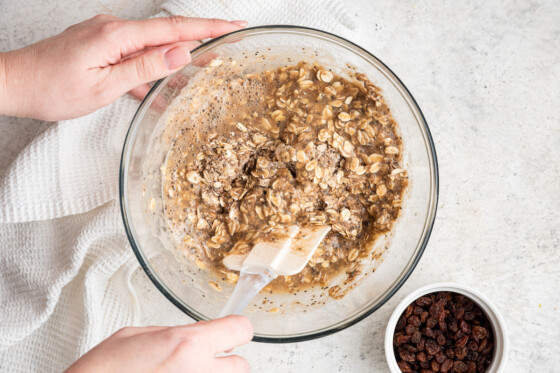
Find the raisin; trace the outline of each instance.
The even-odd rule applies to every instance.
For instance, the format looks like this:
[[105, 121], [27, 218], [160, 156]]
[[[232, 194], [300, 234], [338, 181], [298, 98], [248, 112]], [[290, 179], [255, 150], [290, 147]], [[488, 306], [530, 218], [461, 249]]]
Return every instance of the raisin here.
[[432, 360], [430, 366], [431, 364], [431, 368], [433, 372], [438, 372], [440, 368], [441, 364], [438, 362], [434, 360]]
[[402, 346], [409, 351], [414, 353], [418, 352], [418, 350], [414, 345], [410, 344], [406, 344]]
[[455, 302], [460, 303], [464, 302], [465, 298], [465, 296], [461, 294], [456, 294], [454, 297]]
[[472, 341], [469, 341], [467, 345], [468, 349], [473, 351], [477, 351], [479, 346], [478, 345], [476, 342], [471, 340]]
[[470, 312], [465, 312], [465, 315], [464, 313], [463, 319], [467, 321], [471, 321], [474, 320], [475, 316], [474, 313], [469, 311]]
[[476, 373], [477, 371], [477, 364], [472, 361], [471, 360], [468, 364], [468, 366], [467, 373]]
[[455, 318], [460, 320], [461, 319], [464, 317], [465, 312], [464, 308], [460, 307], [459, 307], [457, 308], [456, 309], [454, 313], [455, 317]]
[[467, 355], [466, 358], [467, 360], [472, 361], [477, 361], [479, 356], [478, 352], [470, 350]]
[[460, 324], [460, 328], [463, 333], [468, 334], [470, 333], [470, 328], [467, 322], [464, 321], [466, 320], [461, 320]]
[[416, 326], [410, 325], [411, 324], [407, 325], [405, 329], [405, 333], [408, 335], [411, 335], [419, 330], [420, 329]]
[[420, 363], [420, 367], [426, 369], [428, 369], [430, 366], [430, 364], [428, 360], [425, 361], [421, 362]]
[[448, 349], [447, 351], [446, 349], [446, 354], [448, 358], [453, 359], [455, 358], [455, 351], [452, 349]]
[[481, 373], [486, 371], [486, 367], [490, 364], [487, 364], [485, 362], [478, 364], [477, 362], [477, 366], [478, 372], [482, 372]]
[[439, 320], [438, 325], [439, 323], [439, 328], [442, 332], [446, 332], [447, 330], [447, 325], [445, 321], [446, 320]]
[[482, 352], [482, 354], [487, 355], [491, 354], [493, 349], [493, 345], [492, 342], [488, 342], [486, 347], [485, 348]]
[[465, 347], [459, 347], [455, 348], [455, 354], [457, 359], [459, 360], [463, 360], [466, 356], [468, 352], [468, 349]]
[[413, 314], [419, 316], [424, 312], [424, 309], [422, 307], [416, 306], [415, 306], [413, 310]]
[[407, 322], [409, 325], [412, 325], [416, 327], [419, 327], [421, 324], [419, 317], [415, 315], [411, 315], [413, 316], [408, 317]]
[[472, 329], [472, 335], [473, 339], [477, 342], [482, 339], [487, 337], [487, 331], [484, 327], [478, 326], [473, 326]]
[[429, 339], [425, 344], [426, 352], [428, 352], [429, 355], [433, 355], [440, 351], [440, 347], [433, 339]]
[[456, 333], [458, 330], [458, 323], [456, 319], [452, 319], [448, 320], [448, 328], [451, 332]]
[[400, 370], [405, 373], [412, 373], [413, 371], [409, 364], [410, 363], [408, 363], [404, 361], [400, 361], [397, 363]]
[[409, 305], [406, 309], [404, 313], [405, 320], [406, 318], [407, 320], [409, 316], [412, 315], [413, 308], [412, 305]]
[[421, 362], [423, 362], [427, 360], [427, 357], [425, 353], [424, 352], [420, 352], [416, 355], [416, 359]]
[[430, 305], [432, 302], [431, 298], [424, 296], [417, 299], [416, 302], [417, 305], [422, 307]]
[[425, 349], [425, 341], [427, 341], [423, 338], [422, 337], [420, 341], [417, 345], [418, 350], [420, 351], [424, 351]]
[[396, 333], [394, 338], [394, 342], [396, 346], [399, 346], [410, 341], [410, 335], [405, 335], [401, 333]]
[[433, 318], [428, 318], [427, 321], [427, 327], [430, 328], [434, 328], [437, 324], [437, 319]]
[[421, 369], [420, 373], [433, 373], [433, 372], [430, 368], [429, 370], [429, 366], [428, 365], [428, 369]]
[[430, 316], [431, 316], [437, 319], [443, 312], [443, 305], [442, 300], [438, 300], [437, 302], [433, 303], [430, 307], [429, 312]]
[[467, 372], [468, 368], [468, 365], [462, 361], [455, 361], [453, 364], [453, 370], [458, 373], [463, 373]]
[[429, 338], [433, 338], [435, 335], [433, 329], [431, 329], [428, 327], [424, 328], [423, 327], [422, 331], [425, 336]]
[[439, 351], [439, 352], [435, 354], [435, 361], [436, 361], [441, 364], [442, 363], [444, 362], [446, 358], [447, 358], [445, 353], [443, 351]]
[[440, 368], [440, 371], [444, 373], [448, 372], [451, 368], [453, 365], [453, 361], [450, 359], [446, 359], [442, 364]]
[[482, 355], [480, 355], [476, 362], [477, 362], [477, 365], [483, 365], [485, 363], [486, 359], [486, 357]]
[[458, 347], [464, 347], [467, 343], [469, 339], [470, 338], [466, 335], [464, 335], [464, 336], [455, 342], [455, 346]]
[[443, 346], [447, 340], [443, 334], [439, 334], [441, 335], [438, 335], [436, 339], [437, 343], [441, 346]]
[[477, 351], [480, 352], [481, 352], [486, 348], [488, 340], [486, 339], [482, 339], [482, 341], [480, 343]]
[[458, 306], [456, 302], [454, 301], [448, 303], [447, 308], [451, 313], [455, 313], [457, 306]]
[[401, 359], [407, 362], [414, 362], [415, 360], [415, 355], [414, 353], [403, 348], [399, 348], [398, 351], [398, 353]]
[[429, 313], [426, 311], [425, 311], [420, 315], [420, 319], [422, 324], [425, 323], [429, 316]]
[[[411, 335], [410, 343], [411, 342], [415, 344], [419, 344], [421, 340], [422, 336], [422, 335], [418, 330]], [[417, 347], [418, 349], [418, 346]]]

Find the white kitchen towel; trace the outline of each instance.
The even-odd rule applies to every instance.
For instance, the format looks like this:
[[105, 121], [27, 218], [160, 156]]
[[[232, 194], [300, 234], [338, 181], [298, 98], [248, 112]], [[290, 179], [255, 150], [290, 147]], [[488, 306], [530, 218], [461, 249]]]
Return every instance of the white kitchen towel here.
[[231, 20], [239, 19], [248, 21], [250, 26], [280, 24], [285, 24], [312, 27], [347, 37], [355, 36], [352, 31], [356, 29], [356, 19], [348, 10], [343, 7], [343, 2], [336, 0], [259, 0], [229, 1], [225, 0], [211, 1], [171, 1], [163, 4], [162, 8], [172, 14], [179, 14], [191, 16], [210, 18], [221, 18]]
[[[138, 101], [124, 96], [116, 102], [88, 116], [55, 124], [33, 141], [20, 153], [0, 180], [0, 370], [14, 372], [61, 371], [81, 355], [121, 326], [138, 324], [138, 302], [129, 278], [138, 267], [122, 228], [118, 204], [118, 170], [122, 145], [130, 122], [138, 105]], [[353, 16], [335, 1], [270, 0], [206, 1], [175, 0], [163, 4], [161, 16], [172, 14], [231, 19], [247, 19], [251, 25], [270, 24], [295, 24], [323, 29], [355, 40]]]

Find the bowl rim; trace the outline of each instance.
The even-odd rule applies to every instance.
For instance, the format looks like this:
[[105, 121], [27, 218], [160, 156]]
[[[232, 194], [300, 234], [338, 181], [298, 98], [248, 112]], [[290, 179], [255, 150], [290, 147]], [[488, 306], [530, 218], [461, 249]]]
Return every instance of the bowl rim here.
[[391, 373], [399, 373], [402, 371], [398, 368], [393, 347], [393, 338], [397, 321], [408, 305], [423, 295], [441, 291], [448, 291], [458, 293], [466, 296], [475, 302], [486, 314], [492, 326], [494, 337], [494, 358], [486, 373], [496, 373], [504, 371], [509, 348], [508, 336], [505, 321], [498, 309], [485, 295], [467, 285], [453, 282], [436, 282], [420, 287], [408, 294], [394, 309], [387, 324], [386, 329], [384, 343], [386, 360]]
[[[281, 337], [273, 337], [261, 335], [255, 335], [251, 341], [270, 343], [291, 343], [317, 339], [343, 330], [357, 323], [370, 315], [384, 305], [402, 286], [408, 279], [416, 267], [422, 256], [428, 243], [435, 221], [439, 196], [439, 171], [436, 151], [432, 135], [424, 115], [416, 100], [406, 86], [394, 72], [383, 62], [372, 53], [345, 38], [326, 31], [314, 28], [301, 26], [276, 24], [249, 27], [220, 36], [198, 46], [191, 51], [191, 55], [201, 49], [206, 48], [236, 34], [242, 34], [253, 31], [269, 30], [310, 32], [316, 35], [326, 36], [349, 46], [379, 63], [395, 81], [399, 84], [418, 115], [424, 131], [427, 147], [431, 156], [430, 162], [432, 178], [430, 195], [432, 202], [429, 206], [426, 220], [424, 224], [424, 237], [419, 246], [417, 255], [413, 258], [409, 269], [380, 302], [353, 318], [344, 320], [333, 326], [313, 332], [309, 332], [300, 335]], [[127, 217], [128, 205], [126, 189], [127, 183], [126, 172], [128, 168], [126, 161], [131, 138], [135, 131], [135, 121], [144, 112], [146, 104], [159, 86], [176, 73], [161, 79], [156, 82], [141, 102], [132, 119], [124, 141], [119, 168], [119, 205], [127, 238], [136, 257], [147, 276], [158, 290], [173, 304], [184, 313], [196, 321], [206, 320], [180, 302], [169, 290], [164, 287], [150, 267], [136, 243]]]

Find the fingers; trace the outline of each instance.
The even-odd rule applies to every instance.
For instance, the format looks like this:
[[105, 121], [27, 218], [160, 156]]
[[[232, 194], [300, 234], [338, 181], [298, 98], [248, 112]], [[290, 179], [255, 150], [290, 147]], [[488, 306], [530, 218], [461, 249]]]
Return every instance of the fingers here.
[[129, 92], [138, 99], [143, 99], [149, 90], [145, 84], [162, 78], [171, 74], [190, 62], [191, 58], [189, 51], [200, 44], [198, 40], [208, 38], [212, 38], [230, 32], [238, 30], [246, 25], [246, 21], [234, 21], [230, 22], [218, 19], [188, 18], [179, 16], [163, 18], [157, 18], [139, 21], [124, 21], [108, 16], [101, 16], [93, 18], [92, 22], [101, 22], [101, 33], [109, 37], [102, 39], [112, 41], [117, 49], [115, 54], [107, 57], [107, 63], [100, 65], [103, 69], [107, 69], [106, 89], [113, 92], [113, 97]]
[[185, 42], [178, 42], [170, 45], [164, 46], [166, 45], [162, 45], [155, 47], [147, 47], [143, 49], [128, 55], [120, 60], [121, 62], [127, 59], [132, 58], [139, 55], [151, 50], [158, 48], [165, 47], [182, 46], [191, 51], [195, 48], [202, 44], [201, 43], [200, 41], [187, 41]]
[[232, 315], [227, 317], [205, 322], [199, 322], [191, 326], [193, 328], [200, 328], [203, 333], [201, 333], [201, 343], [207, 344], [216, 354], [239, 346], [250, 342], [253, 336], [253, 328], [248, 319], [242, 316]]
[[249, 365], [246, 359], [240, 356], [236, 355], [232, 355], [230, 356], [215, 358], [214, 363], [214, 367], [213, 371], [217, 372], [230, 373], [249, 373]]
[[136, 56], [127, 59], [118, 64], [105, 67], [110, 70], [109, 85], [110, 83], [113, 89], [117, 89], [123, 93], [127, 92], [143, 84], [160, 79], [176, 71], [183, 66], [190, 62], [190, 54], [187, 48], [183, 46], [166, 46], [150, 49]]
[[[181, 47], [185, 50], [191, 50], [201, 45], [200, 41], [189, 41], [185, 42], [179, 42], [174, 45], [159, 47], [149, 47], [145, 50], [132, 55], [125, 59], [120, 64], [107, 67], [116, 71], [116, 77], [124, 77], [128, 76], [128, 80], [124, 82], [123, 89], [128, 88], [131, 95], [142, 101], [151, 88], [147, 83], [164, 77], [168, 75], [178, 68], [170, 69], [168, 64], [164, 68], [159, 61], [160, 57], [160, 53], [163, 53], [164, 63], [165, 65], [166, 52], [172, 49]], [[187, 58], [179, 62], [179, 68], [190, 62], [190, 55], [186, 53]], [[136, 60], [130, 64], [129, 60]], [[128, 68], [133, 70], [127, 72]], [[176, 53], [171, 50], [171, 54]], [[147, 53], [157, 51], [154, 53]]]
[[141, 84], [141, 85], [134, 88], [129, 91], [128, 93], [138, 100], [142, 101], [150, 90], [152, 88], [147, 84]]
[[201, 42], [196, 40], [197, 41], [188, 41], [180, 44], [183, 44], [191, 51], [202, 44]]
[[[178, 16], [157, 18], [138, 21], [131, 21], [121, 22], [115, 31], [119, 36], [121, 52], [121, 56], [125, 56], [147, 47], [171, 44], [184, 41], [200, 40], [207, 38], [212, 38], [241, 29], [248, 24], [244, 21], [236, 21], [230, 22], [220, 19], [190, 18]], [[113, 28], [108, 27], [109, 31]]]
[[[139, 100], [143, 100], [151, 88], [151, 86], [147, 84], [143, 84], [131, 89], [128, 93], [132, 95], [135, 98]], [[192, 50], [197, 47], [201, 45], [201, 41], [189, 41], [187, 42], [177, 43], [176, 46], [185, 46], [187, 49]], [[142, 53], [138, 53], [139, 56]], [[169, 83], [172, 84], [172, 82]]]

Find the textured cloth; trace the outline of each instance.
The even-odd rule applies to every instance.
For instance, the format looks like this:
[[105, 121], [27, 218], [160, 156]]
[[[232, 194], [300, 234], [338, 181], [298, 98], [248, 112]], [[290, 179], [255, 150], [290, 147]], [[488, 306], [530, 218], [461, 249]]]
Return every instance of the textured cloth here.
[[[123, 97], [113, 104], [82, 118], [57, 123], [29, 144], [12, 163], [0, 182], [0, 370], [13, 372], [62, 371], [81, 355], [122, 326], [138, 324], [138, 302], [129, 279], [138, 266], [124, 232], [118, 205], [118, 169], [124, 137], [139, 102], [129, 97]], [[191, 2], [177, 0], [163, 4], [161, 16], [172, 14], [231, 19], [247, 19], [251, 25], [268, 24], [295, 24], [323, 29], [355, 40], [353, 16], [334, 1], [273, 1], [249, 0], [230, 2]]]

